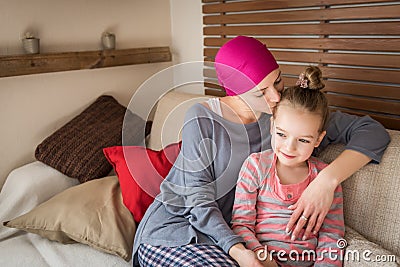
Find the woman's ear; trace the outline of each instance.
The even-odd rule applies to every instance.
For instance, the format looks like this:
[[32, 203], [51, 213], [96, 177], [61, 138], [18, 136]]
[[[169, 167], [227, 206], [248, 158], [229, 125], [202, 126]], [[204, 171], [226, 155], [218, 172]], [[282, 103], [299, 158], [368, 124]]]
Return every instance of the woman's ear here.
[[321, 132], [314, 147], [318, 147], [325, 136], [326, 135], [326, 131], [322, 131], [324, 132]]

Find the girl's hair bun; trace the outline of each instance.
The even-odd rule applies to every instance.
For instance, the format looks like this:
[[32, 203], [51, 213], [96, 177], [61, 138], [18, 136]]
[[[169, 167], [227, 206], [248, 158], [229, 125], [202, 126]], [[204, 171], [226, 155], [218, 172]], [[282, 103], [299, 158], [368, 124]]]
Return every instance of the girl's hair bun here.
[[307, 67], [304, 73], [304, 78], [308, 80], [308, 89], [315, 90], [320, 90], [324, 88], [325, 86], [322, 79], [322, 73], [318, 66], [310, 66], [308, 67]]

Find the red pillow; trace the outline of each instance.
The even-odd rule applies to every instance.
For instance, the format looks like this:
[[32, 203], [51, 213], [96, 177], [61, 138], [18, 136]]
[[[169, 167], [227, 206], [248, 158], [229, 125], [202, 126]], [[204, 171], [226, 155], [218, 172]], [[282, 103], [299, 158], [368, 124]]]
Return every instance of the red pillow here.
[[116, 146], [104, 148], [103, 151], [107, 159], [113, 166], [119, 180], [124, 204], [132, 213], [135, 221], [138, 223], [140, 222], [149, 205], [154, 201], [154, 197], [160, 192], [160, 185], [162, 181], [168, 173], [180, 152], [181, 142], [171, 144], [159, 151], [155, 151], [141, 146]]

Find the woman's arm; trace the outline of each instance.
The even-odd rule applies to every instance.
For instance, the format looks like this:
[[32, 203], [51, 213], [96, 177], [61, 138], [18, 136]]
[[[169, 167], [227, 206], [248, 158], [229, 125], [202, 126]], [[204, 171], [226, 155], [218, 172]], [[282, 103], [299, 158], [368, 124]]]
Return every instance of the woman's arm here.
[[345, 144], [345, 149], [357, 151], [372, 159], [372, 162], [379, 163], [390, 141], [390, 136], [384, 127], [378, 122], [367, 116], [360, 117], [337, 111], [330, 114], [325, 136], [320, 145], [315, 151], [317, 154], [326, 148], [330, 144], [336, 144], [338, 143]]
[[331, 114], [326, 136], [319, 147], [323, 148], [332, 143], [342, 143], [346, 144], [346, 149], [327, 167], [319, 173], [317, 177], [304, 192], [296, 204], [289, 207], [294, 210], [287, 226], [288, 231], [295, 227], [292, 233], [292, 237], [296, 238], [307, 221], [298, 219], [302, 215], [309, 218], [305, 236], [309, 236], [312, 232], [318, 232], [332, 203], [334, 190], [337, 186], [370, 161], [379, 162], [386, 148], [390, 141], [390, 138], [385, 128], [380, 124], [368, 116], [360, 117], [339, 112]]
[[182, 144], [181, 151], [170, 172], [161, 185], [161, 193], [157, 198], [161, 201], [169, 213], [187, 218], [187, 221], [196, 229], [209, 237], [227, 253], [230, 247], [238, 243], [243, 242], [242, 238], [234, 234], [224, 217], [217, 203], [216, 187], [214, 170], [213, 165], [220, 163], [215, 161], [215, 149], [218, 148], [218, 144], [213, 144], [213, 123], [212, 119], [201, 113], [201, 108], [195, 106], [188, 111], [185, 120], [185, 124], [182, 131]]

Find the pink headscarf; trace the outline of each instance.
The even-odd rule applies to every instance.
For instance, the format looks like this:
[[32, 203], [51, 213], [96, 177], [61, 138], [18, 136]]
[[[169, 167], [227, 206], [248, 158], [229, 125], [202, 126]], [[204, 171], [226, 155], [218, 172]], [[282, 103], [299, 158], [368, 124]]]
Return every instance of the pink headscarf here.
[[219, 50], [215, 58], [215, 66], [219, 82], [224, 88], [227, 94], [231, 96], [241, 94], [246, 92], [253, 88], [258, 84], [270, 73], [279, 67], [275, 59], [266, 46], [255, 38], [244, 36], [239, 36], [224, 44]]

